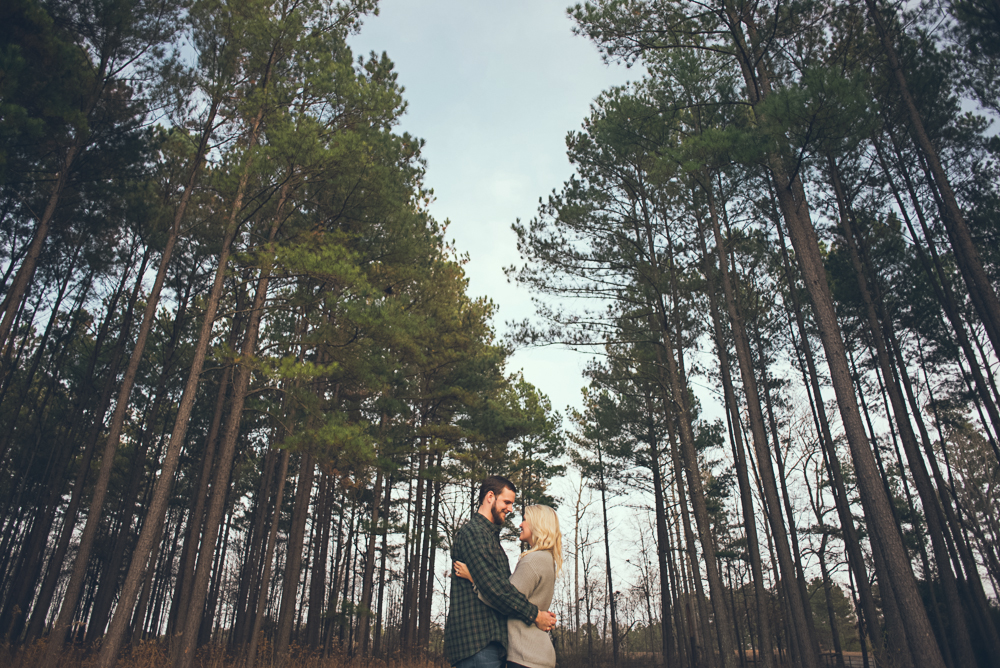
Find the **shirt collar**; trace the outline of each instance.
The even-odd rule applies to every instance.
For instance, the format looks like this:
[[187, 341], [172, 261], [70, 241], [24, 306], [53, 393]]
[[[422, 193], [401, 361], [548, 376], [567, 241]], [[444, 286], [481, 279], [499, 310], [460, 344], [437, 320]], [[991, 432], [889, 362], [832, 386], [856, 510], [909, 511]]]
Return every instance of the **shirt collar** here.
[[499, 535], [503, 527], [502, 525], [498, 525], [494, 523], [490, 520], [485, 517], [477, 510], [473, 516], [473, 521], [480, 521], [493, 532]]

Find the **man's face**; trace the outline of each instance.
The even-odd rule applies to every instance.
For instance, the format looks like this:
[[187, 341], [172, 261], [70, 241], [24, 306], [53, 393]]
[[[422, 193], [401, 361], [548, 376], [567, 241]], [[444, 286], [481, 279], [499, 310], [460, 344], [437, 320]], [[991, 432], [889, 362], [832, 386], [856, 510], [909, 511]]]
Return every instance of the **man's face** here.
[[513, 490], [505, 488], [499, 496], [494, 497], [494, 501], [491, 507], [492, 522], [497, 525], [503, 525], [505, 516], [513, 510], [515, 498], [515, 494]]

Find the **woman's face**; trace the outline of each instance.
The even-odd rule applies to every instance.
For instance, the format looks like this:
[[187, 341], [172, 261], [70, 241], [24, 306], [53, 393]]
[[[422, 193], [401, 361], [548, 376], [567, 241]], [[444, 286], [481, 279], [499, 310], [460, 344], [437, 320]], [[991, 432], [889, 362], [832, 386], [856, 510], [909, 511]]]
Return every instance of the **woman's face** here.
[[520, 531], [519, 539], [523, 542], [528, 543], [530, 546], [533, 542], [533, 538], [531, 530], [531, 525], [525, 517], [519, 527]]

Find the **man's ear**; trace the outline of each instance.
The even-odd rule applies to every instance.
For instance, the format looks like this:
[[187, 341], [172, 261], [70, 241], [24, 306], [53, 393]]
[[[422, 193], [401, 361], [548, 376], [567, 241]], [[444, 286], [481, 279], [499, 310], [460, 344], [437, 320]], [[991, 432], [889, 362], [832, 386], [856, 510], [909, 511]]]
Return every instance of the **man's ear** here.
[[485, 504], [492, 505], [496, 499], [496, 494], [492, 491], [488, 491], [484, 498], [483, 503]]

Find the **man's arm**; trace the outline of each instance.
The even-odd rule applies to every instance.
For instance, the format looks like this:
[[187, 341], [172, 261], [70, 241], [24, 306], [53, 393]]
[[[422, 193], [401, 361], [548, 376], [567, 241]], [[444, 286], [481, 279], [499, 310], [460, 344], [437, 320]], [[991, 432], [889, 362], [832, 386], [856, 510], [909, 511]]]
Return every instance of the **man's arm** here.
[[527, 624], [534, 624], [539, 614], [538, 607], [529, 602], [525, 596], [512, 585], [503, 571], [499, 570], [493, 560], [489, 558], [489, 552], [495, 547], [486, 540], [481, 532], [470, 532], [470, 544], [465, 552], [466, 564], [476, 586], [486, 603], [505, 616], [519, 618]]

